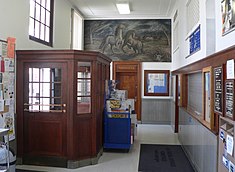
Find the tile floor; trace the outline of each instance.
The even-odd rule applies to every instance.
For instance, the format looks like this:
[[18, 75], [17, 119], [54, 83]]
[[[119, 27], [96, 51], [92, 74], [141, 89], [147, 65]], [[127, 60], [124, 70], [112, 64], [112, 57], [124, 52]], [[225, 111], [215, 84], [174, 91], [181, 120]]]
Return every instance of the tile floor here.
[[19, 165], [16, 166], [17, 169], [22, 169], [35, 170], [51, 172], [137, 172], [138, 170], [140, 146], [141, 143], [148, 144], [179, 144], [178, 138], [177, 134], [174, 133], [170, 125], [158, 125], [142, 124], [138, 124], [137, 131], [137, 136], [135, 139], [135, 141], [130, 150], [129, 153], [116, 153], [104, 152], [102, 156], [100, 158], [98, 164], [79, 168], [78, 169], [74, 169], [56, 168], [39, 166]]

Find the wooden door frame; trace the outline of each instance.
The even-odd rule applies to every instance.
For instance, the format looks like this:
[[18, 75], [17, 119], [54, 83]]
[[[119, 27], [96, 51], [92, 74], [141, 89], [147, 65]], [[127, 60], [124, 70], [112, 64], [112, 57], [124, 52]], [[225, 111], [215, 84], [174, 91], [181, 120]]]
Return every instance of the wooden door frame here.
[[115, 81], [117, 78], [116, 73], [123, 73], [127, 72], [132, 73], [130, 72], [137, 73], [137, 101], [138, 99], [137, 103], [140, 109], [136, 110], [137, 116], [137, 120], [140, 121], [141, 121], [141, 87], [142, 83], [141, 81], [142, 67], [141, 62], [137, 61], [114, 61], [112, 67], [112, 72], [113, 70], [112, 76]]

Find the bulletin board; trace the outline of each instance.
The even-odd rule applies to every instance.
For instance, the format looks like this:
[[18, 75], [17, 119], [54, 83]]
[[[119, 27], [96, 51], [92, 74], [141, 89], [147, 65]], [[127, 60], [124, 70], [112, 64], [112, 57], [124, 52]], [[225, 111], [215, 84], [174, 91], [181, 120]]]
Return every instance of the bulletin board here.
[[170, 74], [169, 70], [145, 70], [144, 73], [144, 95], [147, 96], [169, 96], [169, 74]]
[[15, 117], [14, 119], [15, 111], [15, 43], [16, 39], [14, 38], [8, 37], [7, 40], [1, 40], [0, 38], [0, 128], [8, 128], [9, 130], [9, 139], [10, 141], [15, 139], [15, 128], [14, 123], [15, 125]]

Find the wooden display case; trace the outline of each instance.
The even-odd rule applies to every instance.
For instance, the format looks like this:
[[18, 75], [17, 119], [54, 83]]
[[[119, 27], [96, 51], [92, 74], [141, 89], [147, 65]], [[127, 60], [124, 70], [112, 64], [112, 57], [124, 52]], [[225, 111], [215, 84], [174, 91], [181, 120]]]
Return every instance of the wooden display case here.
[[23, 164], [31, 164], [55, 166], [73, 168], [97, 163], [98, 159], [102, 152], [103, 144], [103, 116], [105, 89], [105, 80], [109, 79], [110, 71], [110, 59], [101, 53], [95, 52], [71, 50], [18, 50], [17, 53], [17, 108], [17, 156], [22, 159]]

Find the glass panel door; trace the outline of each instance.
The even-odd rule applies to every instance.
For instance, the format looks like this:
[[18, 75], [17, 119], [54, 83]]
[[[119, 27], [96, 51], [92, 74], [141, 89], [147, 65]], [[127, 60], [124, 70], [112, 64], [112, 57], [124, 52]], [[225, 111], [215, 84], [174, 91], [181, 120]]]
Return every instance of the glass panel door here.
[[29, 105], [29, 111], [37, 111], [44, 112], [42, 111], [49, 112], [47, 111], [54, 112], [62, 112], [61, 90], [61, 69], [59, 68], [29, 68], [29, 83], [28, 81], [29, 90], [28, 103], [29, 101], [28, 107]]
[[24, 125], [24, 153], [30, 156], [66, 156], [67, 122], [67, 108], [68, 88], [68, 84], [67, 63], [61, 63], [52, 62], [44, 63], [40, 62], [36, 63], [25, 63], [24, 70], [24, 113], [23, 117]]

